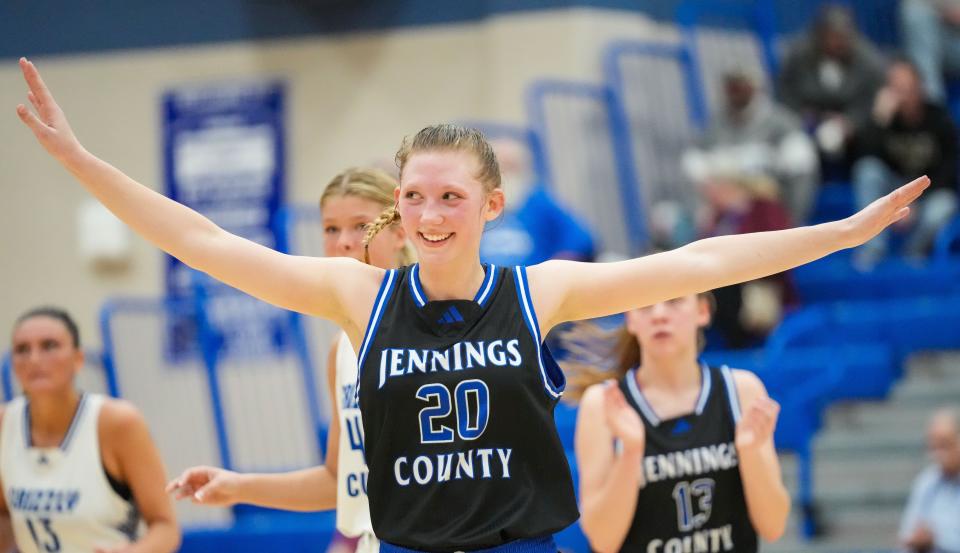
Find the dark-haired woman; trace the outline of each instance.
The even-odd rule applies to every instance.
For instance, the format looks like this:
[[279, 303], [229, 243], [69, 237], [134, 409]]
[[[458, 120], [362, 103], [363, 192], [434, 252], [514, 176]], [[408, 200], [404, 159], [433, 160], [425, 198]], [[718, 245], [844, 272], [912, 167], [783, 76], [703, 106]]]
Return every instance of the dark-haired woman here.
[[85, 361], [76, 324], [66, 312], [53, 308], [39, 308], [18, 317], [12, 333], [12, 367], [24, 394], [5, 406], [0, 423], [0, 480], [3, 492], [0, 498], [0, 510], [10, 518], [17, 548], [22, 553], [136, 553], [165, 553], [175, 551], [181, 540], [171, 501], [164, 491], [166, 471], [140, 412], [127, 402], [76, 390], [75, 377]]

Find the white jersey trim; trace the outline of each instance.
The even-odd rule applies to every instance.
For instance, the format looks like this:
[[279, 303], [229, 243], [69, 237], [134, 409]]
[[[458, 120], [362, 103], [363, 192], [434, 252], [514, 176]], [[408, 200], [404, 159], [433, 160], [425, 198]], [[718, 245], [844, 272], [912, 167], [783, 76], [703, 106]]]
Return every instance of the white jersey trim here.
[[396, 269], [391, 269], [386, 274], [376, 297], [364, 338], [361, 344], [358, 357], [357, 384], [355, 390], [355, 398], [359, 398], [360, 379], [360, 375], [369, 347], [372, 342], [388, 299], [391, 294], [396, 273]]
[[525, 322], [533, 337], [537, 353], [538, 363], [545, 389], [551, 397], [556, 398], [562, 397], [563, 389], [556, 389], [553, 385], [548, 375], [543, 361], [542, 342], [537, 318], [528, 294], [525, 268], [521, 266], [514, 267], [517, 289], [519, 294]]
[[731, 369], [724, 365], [721, 370], [727, 390], [727, 395], [734, 420], [735, 423], [739, 423], [742, 415], [740, 403], [735, 381]]
[[[651, 406], [642, 393], [636, 381], [636, 369], [628, 370], [627, 383], [629, 391], [643, 414], [653, 426], [658, 426], [661, 421]], [[701, 388], [697, 403], [695, 407], [694, 414], [699, 416], [703, 413], [710, 395], [712, 387], [712, 379], [711, 372], [706, 365], [701, 364]]]

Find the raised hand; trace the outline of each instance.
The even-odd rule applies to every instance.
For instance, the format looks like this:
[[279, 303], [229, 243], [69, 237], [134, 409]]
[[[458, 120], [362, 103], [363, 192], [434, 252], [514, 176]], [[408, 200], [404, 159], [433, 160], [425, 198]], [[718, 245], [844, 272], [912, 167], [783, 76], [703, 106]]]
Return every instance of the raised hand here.
[[848, 247], [858, 246], [868, 241], [878, 234], [888, 226], [906, 217], [910, 211], [909, 205], [920, 196], [930, 183], [930, 179], [926, 176], [921, 176], [887, 195], [876, 200], [846, 220], [849, 225], [849, 235], [851, 242]]
[[605, 421], [612, 434], [621, 441], [624, 451], [642, 452], [645, 446], [645, 431], [643, 423], [638, 414], [627, 402], [621, 391], [614, 381], [606, 382], [603, 392]]
[[82, 147], [71, 129], [63, 112], [57, 104], [33, 63], [22, 57], [19, 62], [22, 73], [29, 89], [27, 97], [36, 114], [23, 104], [19, 104], [16, 109], [18, 116], [31, 130], [42, 146], [56, 159], [63, 162], [77, 152], [82, 151]]
[[239, 482], [243, 475], [216, 467], [200, 466], [187, 469], [177, 478], [168, 483], [166, 492], [175, 494], [174, 498], [178, 500], [190, 498], [193, 503], [211, 506], [231, 506], [239, 502]]
[[759, 397], [754, 401], [738, 423], [735, 433], [735, 445], [739, 453], [753, 450], [767, 443], [773, 436], [780, 408], [780, 404], [768, 397]]

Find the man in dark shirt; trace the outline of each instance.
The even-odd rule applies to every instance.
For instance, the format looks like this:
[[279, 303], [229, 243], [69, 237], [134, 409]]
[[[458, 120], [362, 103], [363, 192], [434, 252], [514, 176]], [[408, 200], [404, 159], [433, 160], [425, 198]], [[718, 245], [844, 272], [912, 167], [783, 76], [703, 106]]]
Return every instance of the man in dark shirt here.
[[784, 104], [798, 114], [815, 138], [826, 167], [835, 167], [834, 172], [846, 173], [849, 168], [849, 142], [862, 128], [872, 95], [882, 86], [884, 77], [884, 63], [879, 51], [858, 32], [852, 13], [844, 6], [828, 3], [822, 7], [810, 31], [789, 47], [778, 82], [778, 92]]
[[[922, 256], [929, 248], [937, 232], [957, 210], [957, 169], [958, 141], [955, 127], [947, 111], [926, 99], [919, 73], [909, 61], [899, 59], [889, 66], [886, 85], [877, 93], [869, 122], [857, 136], [856, 145], [858, 156], [853, 172], [853, 184], [858, 206], [862, 207], [893, 190], [898, 183], [925, 174], [931, 178], [931, 188], [914, 208], [909, 219], [900, 227], [910, 229], [905, 252], [911, 256]], [[871, 266], [886, 253], [888, 236], [883, 234], [862, 247], [856, 254], [860, 266]]]

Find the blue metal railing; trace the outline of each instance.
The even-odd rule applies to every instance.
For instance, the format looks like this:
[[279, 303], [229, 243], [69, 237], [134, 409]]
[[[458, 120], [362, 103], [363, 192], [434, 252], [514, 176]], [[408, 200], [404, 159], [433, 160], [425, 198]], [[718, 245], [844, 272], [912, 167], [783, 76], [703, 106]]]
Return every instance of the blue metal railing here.
[[[117, 351], [113, 323], [118, 314], [149, 314], [160, 313], [164, 315], [177, 314], [188, 314], [198, 321], [197, 349], [201, 355], [211, 404], [210, 406], [221, 465], [229, 470], [233, 465], [226, 421], [221, 400], [222, 394], [217, 373], [217, 345], [204, 318], [197, 315], [203, 312], [202, 300], [189, 298], [185, 299], [167, 299], [125, 298], [116, 297], [106, 301], [100, 310], [100, 321], [101, 333], [104, 349], [104, 364], [116, 375], [117, 370], [116, 357]], [[118, 397], [121, 389], [119, 381], [115, 375], [114, 380]]]
[[624, 96], [626, 87], [621, 67], [622, 58], [629, 56], [635, 56], [665, 59], [677, 63], [683, 76], [683, 93], [686, 100], [688, 116], [693, 127], [704, 128], [708, 118], [706, 102], [694, 58], [694, 49], [686, 42], [681, 44], [627, 40], [613, 41], [604, 49], [603, 58], [604, 73], [606, 81], [612, 89], [616, 109], [625, 120], [629, 120]]
[[621, 197], [622, 217], [628, 233], [628, 241], [633, 254], [638, 254], [644, 251], [648, 241], [648, 234], [643, 215], [643, 208], [638, 195], [638, 182], [624, 122], [614, 112], [613, 101], [613, 91], [607, 86], [582, 82], [544, 79], [532, 83], [527, 92], [527, 110], [532, 130], [539, 135], [543, 144], [544, 174], [546, 182], [554, 183], [557, 176], [553, 174], [554, 160], [550, 145], [550, 119], [547, 113], [546, 102], [547, 97], [566, 97], [583, 99], [594, 102], [602, 108], [607, 120], [607, 125], [611, 138], [612, 156], [615, 165], [614, 174]]

